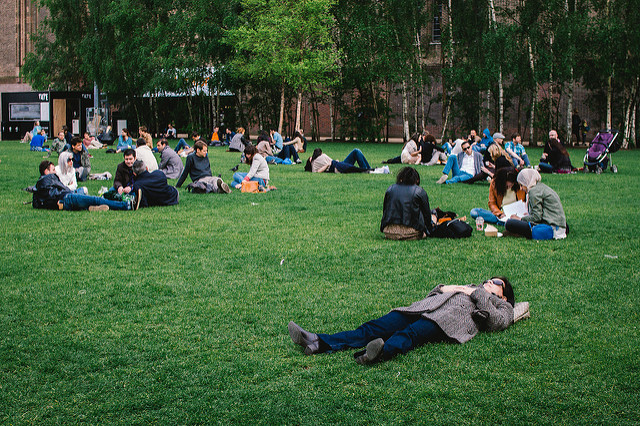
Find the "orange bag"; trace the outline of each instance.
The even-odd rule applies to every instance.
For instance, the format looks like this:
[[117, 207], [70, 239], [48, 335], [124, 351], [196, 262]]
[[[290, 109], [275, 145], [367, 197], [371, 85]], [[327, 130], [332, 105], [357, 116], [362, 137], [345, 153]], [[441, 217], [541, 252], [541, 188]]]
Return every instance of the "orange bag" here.
[[241, 192], [244, 193], [257, 193], [259, 189], [259, 185], [257, 181], [242, 181], [241, 186]]

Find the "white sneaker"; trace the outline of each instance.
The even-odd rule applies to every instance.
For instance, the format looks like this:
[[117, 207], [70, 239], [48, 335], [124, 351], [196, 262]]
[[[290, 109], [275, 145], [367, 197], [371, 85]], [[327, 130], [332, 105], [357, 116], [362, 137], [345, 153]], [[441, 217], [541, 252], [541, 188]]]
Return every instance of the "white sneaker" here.
[[448, 175], [443, 174], [438, 180], [436, 183], [439, 184], [444, 184], [448, 178]]

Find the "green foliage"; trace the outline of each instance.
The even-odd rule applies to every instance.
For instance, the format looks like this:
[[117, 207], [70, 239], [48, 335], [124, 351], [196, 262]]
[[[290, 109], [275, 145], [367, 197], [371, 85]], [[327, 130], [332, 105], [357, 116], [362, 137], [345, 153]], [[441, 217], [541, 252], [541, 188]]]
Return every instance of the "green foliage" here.
[[[478, 232], [464, 240], [385, 241], [378, 229], [384, 192], [395, 179], [395, 175], [309, 174], [297, 166], [271, 166], [271, 177], [278, 190], [263, 194], [196, 195], [181, 189], [179, 206], [126, 212], [78, 212], [38, 211], [22, 203], [32, 198], [20, 189], [36, 182], [41, 155], [16, 142], [0, 142], [0, 244], [2, 291], [0, 302], [0, 422], [8, 424], [131, 423], [377, 424], [638, 424], [640, 373], [638, 260], [640, 240], [637, 223], [640, 151], [615, 153], [619, 174], [544, 175], [542, 180], [558, 192], [572, 229], [566, 241], [535, 242], [519, 238], [488, 238]], [[290, 340], [285, 326], [290, 319], [313, 331], [331, 333], [350, 328], [421, 298], [437, 283], [465, 284], [502, 272], [513, 280], [517, 300], [531, 302], [531, 317], [500, 333], [481, 334], [464, 345], [442, 344], [426, 345], [382, 364], [364, 368], [353, 361], [354, 350], [306, 357]], [[435, 185], [442, 168], [417, 166], [432, 205], [467, 215], [471, 208], [487, 206], [488, 184]], [[209, 152], [213, 172], [229, 180], [240, 155], [213, 147]], [[364, 154], [373, 165], [398, 154], [401, 145], [366, 145]], [[94, 171], [113, 171], [122, 157], [95, 150], [92, 164]], [[316, 144], [333, 158], [342, 159], [354, 147], [347, 144]], [[85, 184], [92, 195], [109, 182], [90, 181]], [[580, 164], [585, 150], [569, 150], [574, 164]], [[542, 150], [529, 148], [530, 159], [538, 158]], [[390, 165], [395, 174], [402, 166]]]
[[[148, 120], [149, 100], [142, 97], [167, 92], [186, 95], [191, 126], [208, 130], [220, 117], [212, 117], [211, 102], [199, 98], [226, 91], [235, 95], [235, 112], [242, 125], [277, 121], [282, 90], [288, 105], [301, 91], [314, 100], [331, 101], [340, 118], [340, 137], [368, 141], [383, 141], [392, 114], [391, 97], [401, 93], [410, 99], [423, 101], [432, 77], [426, 65], [441, 54], [440, 76], [452, 108], [452, 120], [466, 127], [477, 127], [479, 115], [498, 118], [498, 83], [501, 72], [506, 106], [516, 106], [519, 113], [530, 111], [535, 97], [543, 93], [534, 127], [558, 127], [563, 112], [558, 111], [562, 94], [574, 80], [582, 83], [593, 92], [593, 108], [604, 114], [603, 99], [610, 76], [613, 80], [615, 128], [626, 125], [625, 112], [638, 105], [640, 0], [535, 0], [496, 5], [496, 25], [490, 17], [489, 2], [482, 0], [455, 0], [441, 3], [416, 0], [313, 0], [276, 2], [265, 0], [144, 0], [39, 0], [38, 5], [48, 8], [51, 14], [41, 32], [33, 36], [36, 51], [26, 56], [23, 74], [36, 89], [89, 89], [95, 81], [111, 102], [135, 112], [137, 120]], [[430, 43], [429, 23], [440, 6], [444, 9], [441, 47]], [[489, 111], [482, 110], [488, 91], [493, 97]], [[436, 93], [433, 99], [443, 100], [446, 93]], [[405, 111], [405, 119], [418, 116]], [[209, 87], [209, 94], [203, 94], [204, 85]]]

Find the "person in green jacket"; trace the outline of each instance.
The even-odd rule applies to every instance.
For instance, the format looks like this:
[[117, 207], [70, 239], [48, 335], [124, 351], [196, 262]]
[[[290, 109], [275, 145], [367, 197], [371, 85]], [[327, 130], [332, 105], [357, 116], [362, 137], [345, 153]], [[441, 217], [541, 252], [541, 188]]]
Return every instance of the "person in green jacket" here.
[[517, 175], [517, 181], [522, 189], [527, 192], [527, 199], [528, 215], [521, 218], [513, 214], [504, 227], [508, 232], [524, 236], [529, 239], [545, 240], [566, 238], [567, 232], [567, 224], [564, 210], [558, 194], [548, 186], [542, 183], [540, 174], [535, 169], [524, 169]]

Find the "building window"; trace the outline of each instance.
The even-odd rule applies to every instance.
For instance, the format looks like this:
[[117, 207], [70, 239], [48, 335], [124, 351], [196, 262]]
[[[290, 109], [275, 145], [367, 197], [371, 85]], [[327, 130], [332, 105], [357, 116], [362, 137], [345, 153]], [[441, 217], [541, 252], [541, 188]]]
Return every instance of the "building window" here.
[[442, 8], [442, 4], [438, 2], [435, 6], [434, 10], [434, 14], [432, 28], [432, 37], [431, 44], [441, 44], [441, 28]]
[[9, 106], [9, 117], [10, 121], [33, 121], [41, 119], [41, 103], [11, 103]]

